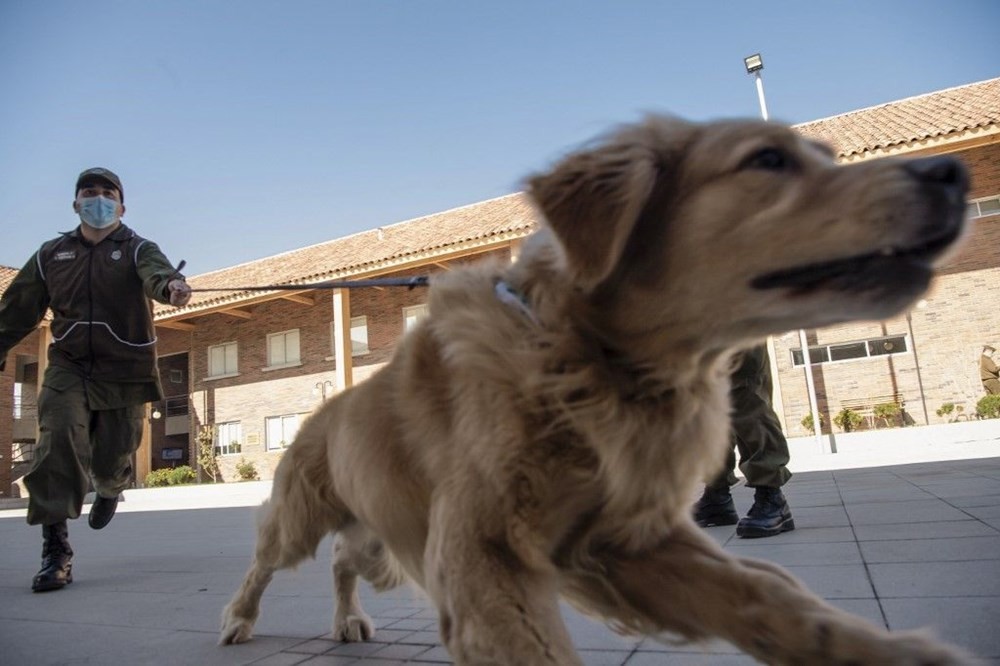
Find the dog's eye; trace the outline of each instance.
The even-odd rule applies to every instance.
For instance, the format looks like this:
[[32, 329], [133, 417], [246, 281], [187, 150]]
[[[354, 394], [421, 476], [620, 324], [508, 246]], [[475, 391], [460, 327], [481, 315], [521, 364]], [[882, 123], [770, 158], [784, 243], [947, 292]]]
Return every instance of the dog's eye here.
[[742, 165], [742, 168], [749, 169], [782, 170], [789, 168], [791, 165], [791, 161], [784, 152], [774, 148], [764, 148], [754, 153], [747, 158]]

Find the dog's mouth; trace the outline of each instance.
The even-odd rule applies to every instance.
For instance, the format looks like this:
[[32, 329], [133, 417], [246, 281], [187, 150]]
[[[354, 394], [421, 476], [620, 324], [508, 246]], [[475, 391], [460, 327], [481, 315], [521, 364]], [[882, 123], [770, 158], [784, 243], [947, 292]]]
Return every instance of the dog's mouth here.
[[850, 291], [864, 289], [874, 285], [879, 276], [888, 275], [914, 269], [927, 276], [931, 275], [933, 261], [957, 240], [961, 233], [961, 225], [956, 225], [947, 232], [910, 247], [886, 247], [880, 250], [846, 258], [783, 269], [763, 274], [753, 279], [750, 284], [753, 288], [762, 290], [784, 288], [791, 288], [800, 293], [823, 288]]

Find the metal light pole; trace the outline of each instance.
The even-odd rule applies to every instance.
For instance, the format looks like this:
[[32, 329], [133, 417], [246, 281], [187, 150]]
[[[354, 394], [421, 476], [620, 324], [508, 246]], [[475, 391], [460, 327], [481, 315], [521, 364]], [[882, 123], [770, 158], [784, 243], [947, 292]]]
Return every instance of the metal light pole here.
[[[800, 329], [798, 333], [803, 356], [807, 389], [814, 430], [815, 439], [821, 451], [825, 449], [822, 439], [822, 427], [819, 414], [807, 338], [804, 330]], [[745, 58], [744, 62], [747, 73], [754, 76], [762, 118], [766, 121], [769, 119], [765, 98], [761, 73], [763, 66], [762, 56], [758, 53]]]

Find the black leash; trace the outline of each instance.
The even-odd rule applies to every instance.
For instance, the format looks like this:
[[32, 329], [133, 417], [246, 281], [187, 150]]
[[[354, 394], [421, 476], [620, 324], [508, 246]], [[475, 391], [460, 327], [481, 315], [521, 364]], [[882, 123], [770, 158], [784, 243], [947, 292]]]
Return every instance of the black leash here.
[[428, 286], [429, 280], [428, 275], [404, 278], [378, 278], [359, 280], [327, 281], [314, 283], [268, 285], [262, 286], [220, 287], [214, 288], [191, 288], [191, 292], [209, 292], [260, 291], [289, 290], [300, 291], [314, 289], [345, 289], [369, 287], [395, 287], [400, 286], [410, 288]]
[[[373, 287], [404, 286], [410, 289], [429, 285], [429, 276], [415, 276], [413, 277], [389, 278], [377, 278], [357, 280], [336, 280], [313, 283], [269, 285], [261, 286], [222, 287], [212, 288], [190, 288], [190, 292], [216, 292], [293, 290], [297, 291], [313, 289], [343, 289]], [[186, 265], [186, 261], [182, 259], [175, 270], [177, 278], [184, 279], [180, 272]]]

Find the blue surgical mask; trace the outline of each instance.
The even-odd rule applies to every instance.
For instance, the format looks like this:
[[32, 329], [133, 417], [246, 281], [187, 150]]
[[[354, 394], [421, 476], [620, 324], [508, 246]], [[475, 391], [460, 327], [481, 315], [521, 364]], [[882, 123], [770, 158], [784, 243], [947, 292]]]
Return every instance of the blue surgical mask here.
[[99, 196], [80, 199], [79, 214], [83, 222], [94, 229], [104, 229], [112, 226], [119, 220], [118, 211], [119, 202]]

